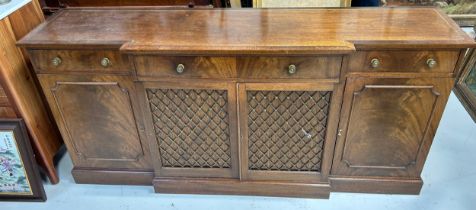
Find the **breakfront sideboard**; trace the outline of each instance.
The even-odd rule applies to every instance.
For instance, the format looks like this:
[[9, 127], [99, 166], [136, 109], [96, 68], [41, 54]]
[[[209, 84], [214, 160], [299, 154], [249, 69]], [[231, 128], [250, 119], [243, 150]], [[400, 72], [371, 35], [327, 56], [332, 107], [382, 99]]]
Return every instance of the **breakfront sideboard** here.
[[118, 8], [96, 9], [63, 10], [18, 42], [29, 51], [37, 75], [73, 161], [73, 176], [77, 183], [138, 184], [153, 185], [156, 192], [255, 195], [303, 197], [328, 197], [331, 191], [418, 194], [422, 186], [420, 175], [466, 48], [476, 45], [448, 16], [433, 8], [339, 9], [314, 9], [170, 10]]

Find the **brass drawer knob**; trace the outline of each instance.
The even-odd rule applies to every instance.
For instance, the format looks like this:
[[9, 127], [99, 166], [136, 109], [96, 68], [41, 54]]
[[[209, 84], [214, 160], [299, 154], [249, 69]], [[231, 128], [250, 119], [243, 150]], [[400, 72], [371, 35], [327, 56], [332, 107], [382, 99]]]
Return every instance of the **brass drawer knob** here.
[[372, 68], [376, 68], [380, 66], [380, 60], [376, 58], [373, 58], [371, 61], [371, 66]]
[[182, 74], [184, 72], [185, 66], [182, 64], [178, 64], [176, 68], [176, 72], [179, 74]]
[[100, 61], [101, 66], [106, 67], [110, 66], [111, 62], [109, 58], [105, 57], [103, 59], [102, 57], [101, 63]]
[[292, 64], [288, 66], [288, 73], [291, 74], [295, 74], [297, 70], [296, 66], [293, 64]]
[[426, 63], [427, 63], [428, 67], [431, 68], [435, 67], [437, 64], [436, 60], [435, 60], [431, 58], [429, 59], [428, 59]]
[[54, 66], [58, 66], [62, 63], [62, 59], [59, 57], [54, 57], [51, 61], [52, 65]]

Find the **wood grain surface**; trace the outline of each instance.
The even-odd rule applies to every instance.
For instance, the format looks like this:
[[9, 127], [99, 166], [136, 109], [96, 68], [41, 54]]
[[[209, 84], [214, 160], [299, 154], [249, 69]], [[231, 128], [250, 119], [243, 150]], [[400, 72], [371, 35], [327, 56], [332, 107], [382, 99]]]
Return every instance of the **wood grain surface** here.
[[[32, 62], [35, 67], [36, 71], [43, 72], [59, 72], [57, 73], [76, 72], [81, 71], [85, 72], [108, 73], [119, 73], [126, 74], [132, 71], [127, 55], [120, 54], [118, 51], [108, 50], [103, 50], [99, 51], [95, 50], [79, 50], [75, 51], [67, 50], [30, 50], [29, 53], [32, 58]], [[108, 57], [110, 63], [107, 67], [101, 66], [101, 60]], [[61, 63], [57, 66], [52, 64], [52, 60], [57, 57], [61, 59]]]
[[435, 133], [435, 129], [447, 100], [453, 82], [451, 78], [414, 79], [368, 78], [353, 77], [348, 79], [344, 95], [345, 99], [343, 103], [339, 128], [341, 134], [338, 138], [332, 173], [336, 175], [363, 176], [400, 176], [418, 178], [422, 169], [423, 164]]
[[[350, 71], [357, 72], [402, 72], [400, 73], [409, 72], [423, 72], [427, 73], [444, 72], [450, 73], [454, 72], [454, 69], [459, 56], [459, 50], [454, 50], [450, 51], [360, 51], [355, 53], [350, 56], [350, 62], [349, 64], [351, 67]], [[374, 69], [371, 65], [371, 59], [377, 59], [380, 61], [380, 65]], [[427, 59], [433, 59], [436, 61], [436, 65], [430, 68], [427, 63]]]
[[73, 161], [74, 165], [80, 167], [89, 167], [146, 170], [151, 168], [148, 146], [140, 136], [143, 131], [143, 126], [136, 119], [141, 117], [134, 91], [135, 91], [132, 81], [127, 76], [71, 75], [49, 76], [38, 76], [49, 103]]
[[[21, 46], [40, 47], [69, 47], [73, 44], [77, 47], [86, 44], [122, 46], [123, 50], [139, 53], [194, 54], [206, 53], [211, 54], [292, 54], [341, 53], [354, 51], [354, 44], [357, 49], [372, 48], [416, 48], [458, 48], [475, 46], [474, 42], [450, 19], [435, 8], [366, 8], [364, 9], [235, 9], [160, 10], [146, 9], [69, 9], [61, 12], [19, 42]], [[422, 21], [424, 19], [433, 21]]]

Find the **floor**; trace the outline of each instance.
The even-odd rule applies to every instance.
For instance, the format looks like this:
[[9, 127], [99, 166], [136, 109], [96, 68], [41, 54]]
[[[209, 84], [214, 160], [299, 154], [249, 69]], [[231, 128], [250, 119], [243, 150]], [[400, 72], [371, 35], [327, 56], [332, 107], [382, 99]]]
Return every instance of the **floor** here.
[[445, 111], [424, 169], [422, 176], [425, 183], [420, 196], [340, 193], [332, 193], [330, 199], [311, 199], [281, 198], [246, 196], [177, 195], [163, 194], [155, 194], [151, 186], [118, 186], [96, 185], [81, 185], [75, 184], [70, 173], [72, 166], [70, 158], [67, 154], [59, 163], [59, 170], [61, 181], [58, 185], [45, 184], [45, 190], [49, 199], [44, 203], [0, 203], [0, 210], [33, 209], [37, 210], [46, 209], [65, 209], [69, 210], [82, 209], [112, 209], [116, 210], [139, 209], [188, 209], [201, 210], [226, 209], [230, 210], [237, 209], [344, 209], [348, 210], [355, 209], [407, 209], [430, 210], [465, 209], [475, 209], [476, 203], [476, 192], [473, 188], [476, 184], [476, 168], [473, 163], [476, 158], [476, 125], [465, 111], [456, 97], [452, 93]]

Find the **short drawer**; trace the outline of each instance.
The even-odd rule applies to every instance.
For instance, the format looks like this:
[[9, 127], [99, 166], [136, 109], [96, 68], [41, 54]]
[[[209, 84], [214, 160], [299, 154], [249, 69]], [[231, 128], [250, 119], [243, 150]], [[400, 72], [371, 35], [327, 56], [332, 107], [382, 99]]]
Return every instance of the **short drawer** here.
[[197, 56], [163, 56], [145, 55], [143, 56], [135, 56], [133, 59], [136, 70], [138, 76], [146, 76], [166, 78], [236, 78], [236, 59], [233, 57], [219, 57]]
[[129, 63], [128, 56], [117, 51], [111, 50], [37, 50], [30, 50], [29, 53], [34, 66], [37, 72], [55, 72], [62, 71], [75, 72], [73, 71], [82, 72], [99, 72], [110, 73], [117, 72], [121, 73], [133, 71]]
[[429, 73], [433, 72], [438, 73], [449, 73], [453, 72], [459, 55], [459, 51], [360, 51], [350, 55], [349, 67], [349, 71], [356, 72], [425, 72]]
[[257, 79], [335, 79], [339, 77], [342, 60], [342, 56], [331, 56], [309, 57], [268, 57], [264, 56], [262, 57], [241, 57], [237, 58], [237, 66], [240, 78]]
[[1, 86], [0, 89], [0, 105], [1, 107], [6, 106], [10, 106], [10, 101], [9, 103], [8, 97], [5, 92], [3, 88]]

